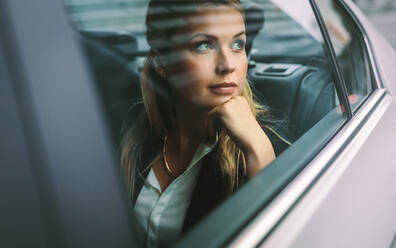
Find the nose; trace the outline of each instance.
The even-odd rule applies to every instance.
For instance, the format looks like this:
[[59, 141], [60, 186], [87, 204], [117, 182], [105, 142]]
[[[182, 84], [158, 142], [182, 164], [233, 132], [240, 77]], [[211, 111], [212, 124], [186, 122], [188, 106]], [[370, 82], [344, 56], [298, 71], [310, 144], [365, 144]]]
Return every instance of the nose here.
[[235, 66], [233, 62], [232, 55], [227, 53], [228, 52], [223, 50], [225, 49], [219, 49], [217, 58], [218, 56], [216, 67], [216, 73], [220, 75], [225, 75], [233, 72], [234, 70], [235, 72]]

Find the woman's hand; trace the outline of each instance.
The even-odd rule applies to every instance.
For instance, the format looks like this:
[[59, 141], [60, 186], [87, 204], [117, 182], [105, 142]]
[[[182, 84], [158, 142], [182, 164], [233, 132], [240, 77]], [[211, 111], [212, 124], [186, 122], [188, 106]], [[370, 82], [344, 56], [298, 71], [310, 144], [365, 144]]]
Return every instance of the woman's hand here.
[[249, 177], [253, 176], [270, 163], [275, 158], [275, 154], [271, 142], [255, 118], [249, 107], [248, 103], [244, 97], [240, 96], [235, 96], [223, 104], [216, 107], [210, 112], [210, 116], [221, 120], [228, 133], [232, 139], [243, 151], [246, 159]]

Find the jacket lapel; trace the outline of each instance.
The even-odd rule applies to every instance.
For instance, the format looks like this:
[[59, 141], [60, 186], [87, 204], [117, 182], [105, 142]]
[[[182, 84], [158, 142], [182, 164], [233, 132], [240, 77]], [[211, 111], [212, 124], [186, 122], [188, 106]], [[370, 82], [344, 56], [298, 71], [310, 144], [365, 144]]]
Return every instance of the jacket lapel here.
[[219, 174], [218, 169], [218, 160], [216, 157], [216, 151], [217, 151], [216, 147], [203, 159], [201, 167], [202, 166], [196, 187], [193, 194], [184, 222], [183, 227], [183, 232], [186, 232], [188, 230], [204, 217], [221, 202], [226, 198], [226, 194], [225, 185]]

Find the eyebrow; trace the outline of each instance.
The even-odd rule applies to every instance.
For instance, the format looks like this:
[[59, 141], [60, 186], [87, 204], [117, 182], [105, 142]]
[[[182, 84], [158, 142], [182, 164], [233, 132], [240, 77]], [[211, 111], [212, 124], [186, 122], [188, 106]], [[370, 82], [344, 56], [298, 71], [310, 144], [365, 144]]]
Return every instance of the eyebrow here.
[[244, 34], [245, 34], [245, 31], [242, 31], [233, 36], [233, 38], [235, 38]]
[[[208, 34], [202, 33], [196, 33], [198, 34], [194, 34], [190, 39], [191, 40], [197, 37], [202, 36], [206, 37], [210, 39], [215, 39], [216, 41], [217, 37], [216, 36]], [[233, 36], [233, 38], [235, 38], [244, 34], [245, 34], [245, 31], [242, 31]]]

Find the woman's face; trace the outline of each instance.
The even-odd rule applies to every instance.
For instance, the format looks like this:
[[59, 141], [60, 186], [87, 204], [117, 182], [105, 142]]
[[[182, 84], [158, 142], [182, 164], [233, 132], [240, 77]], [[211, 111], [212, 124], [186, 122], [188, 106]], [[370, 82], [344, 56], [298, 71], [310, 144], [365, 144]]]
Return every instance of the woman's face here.
[[247, 58], [245, 50], [246, 37], [244, 20], [240, 12], [232, 6], [222, 5], [203, 5], [192, 15], [184, 19], [187, 25], [183, 29], [178, 31], [172, 38], [174, 48], [171, 56], [169, 56], [170, 65], [166, 68], [166, 72], [168, 79], [174, 87], [175, 92], [179, 104], [186, 104], [193, 107], [201, 109], [208, 110], [227, 101], [234, 96], [240, 95], [246, 81], [247, 65]]

